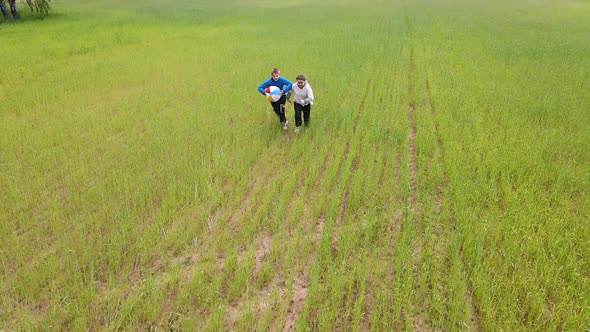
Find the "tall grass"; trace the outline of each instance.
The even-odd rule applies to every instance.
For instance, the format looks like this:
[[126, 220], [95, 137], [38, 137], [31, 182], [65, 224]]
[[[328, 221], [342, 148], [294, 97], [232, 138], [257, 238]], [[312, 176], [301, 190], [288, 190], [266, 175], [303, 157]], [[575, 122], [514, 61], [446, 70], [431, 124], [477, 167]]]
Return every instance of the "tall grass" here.
[[[589, 166], [588, 107], [586, 24], [590, 9], [585, 3], [424, 1], [246, 1], [114, 2], [88, 3], [72, 0], [53, 5], [53, 14], [42, 21], [26, 12], [22, 23], [0, 25], [3, 56], [0, 84], [0, 263], [0, 329], [131, 329], [174, 328], [205, 330], [282, 329], [294, 312], [296, 329], [395, 330], [428, 328], [450, 330], [579, 330], [589, 323], [588, 269]], [[255, 90], [276, 65], [289, 80], [305, 72], [317, 97], [310, 128], [299, 134], [281, 130], [268, 104]], [[299, 311], [292, 302], [302, 288], [307, 290]], [[416, 129], [416, 156], [411, 155], [409, 131]], [[293, 108], [286, 114], [293, 124]]]

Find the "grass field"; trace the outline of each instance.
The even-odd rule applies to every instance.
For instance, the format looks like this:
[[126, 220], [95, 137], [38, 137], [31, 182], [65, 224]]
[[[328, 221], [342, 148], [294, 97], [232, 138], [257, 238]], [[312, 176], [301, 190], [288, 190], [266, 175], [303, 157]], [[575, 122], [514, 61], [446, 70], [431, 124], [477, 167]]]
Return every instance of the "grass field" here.
[[[590, 328], [590, 48], [590, 4], [586, 1], [349, 0], [115, 1], [53, 1], [51, 15], [42, 21], [21, 5], [23, 22], [0, 24], [2, 55], [0, 94], [0, 330], [309, 330], [582, 331]], [[287, 80], [306, 73], [316, 96], [310, 127], [299, 134], [281, 130], [269, 104], [255, 89], [278, 66]], [[294, 124], [292, 107], [286, 117]]]

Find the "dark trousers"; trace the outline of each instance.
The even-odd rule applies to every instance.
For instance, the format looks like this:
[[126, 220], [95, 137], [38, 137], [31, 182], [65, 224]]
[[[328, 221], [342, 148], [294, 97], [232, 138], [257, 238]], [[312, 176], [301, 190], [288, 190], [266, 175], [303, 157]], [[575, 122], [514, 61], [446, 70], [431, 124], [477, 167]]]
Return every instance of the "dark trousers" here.
[[285, 108], [284, 106], [286, 101], [286, 97], [284, 94], [279, 100], [275, 102], [271, 102], [274, 111], [277, 115], [278, 116], [281, 123], [286, 123]]
[[20, 16], [16, 8], [15, 0], [10, 0], [9, 3], [11, 11], [11, 13], [14, 19], [20, 19]]
[[[20, 17], [16, 8], [16, 1], [14, 0], [9, 0], [8, 2], [10, 7], [10, 11], [14, 19], [19, 19]], [[7, 11], [3, 0], [1, 0], [0, 3], [0, 10], [5, 20], [9, 20], [9, 16]]]
[[295, 102], [294, 101], [295, 115], [295, 123], [297, 127], [301, 126], [302, 122], [302, 118], [301, 116], [303, 112], [303, 118], [304, 122], [307, 127], [309, 125], [311, 109], [311, 105], [309, 104], [305, 106], [303, 106]]
[[3, 16], [5, 20], [8, 20], [9, 18], [8, 12], [7, 11], [3, 0], [0, 0], [0, 11], [1, 11]]

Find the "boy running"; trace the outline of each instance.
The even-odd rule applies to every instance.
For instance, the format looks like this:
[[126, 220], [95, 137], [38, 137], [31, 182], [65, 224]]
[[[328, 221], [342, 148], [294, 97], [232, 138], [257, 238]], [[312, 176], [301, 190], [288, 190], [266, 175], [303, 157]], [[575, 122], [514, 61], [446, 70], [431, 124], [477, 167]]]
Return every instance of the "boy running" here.
[[264, 82], [258, 87], [258, 91], [263, 95], [265, 95], [265, 89], [271, 86], [277, 87], [281, 90], [280, 94], [281, 96], [279, 100], [275, 102], [271, 102], [274, 111], [277, 115], [281, 124], [283, 127], [283, 129], [287, 129], [288, 122], [285, 115], [285, 110], [284, 106], [286, 101], [286, 96], [288, 92], [292, 89], [292, 83], [288, 80], [281, 77], [280, 70], [279, 68], [273, 68], [270, 78]]

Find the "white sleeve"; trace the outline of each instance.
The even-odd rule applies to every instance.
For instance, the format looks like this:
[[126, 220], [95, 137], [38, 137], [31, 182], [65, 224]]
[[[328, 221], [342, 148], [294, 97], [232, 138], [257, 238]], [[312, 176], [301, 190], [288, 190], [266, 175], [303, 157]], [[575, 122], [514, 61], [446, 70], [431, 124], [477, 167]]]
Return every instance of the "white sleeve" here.
[[307, 92], [307, 97], [306, 99], [307, 103], [312, 104], [313, 106], [314, 101], [314, 97], [312, 89], [310, 85], [308, 83], [306, 86], [308, 91]]

